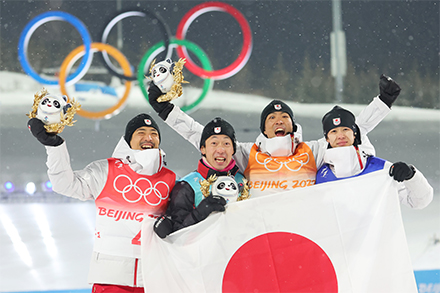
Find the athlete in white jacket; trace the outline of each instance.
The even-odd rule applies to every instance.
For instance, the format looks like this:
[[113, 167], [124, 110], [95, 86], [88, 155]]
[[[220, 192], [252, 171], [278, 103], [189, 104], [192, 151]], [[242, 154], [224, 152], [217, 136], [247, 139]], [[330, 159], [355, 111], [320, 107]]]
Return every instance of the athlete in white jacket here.
[[[255, 143], [238, 143], [234, 158], [241, 171], [249, 181], [253, 197], [314, 185], [317, 170], [321, 167], [324, 161], [324, 155], [328, 144], [324, 138], [317, 141], [302, 142], [301, 129], [295, 122], [292, 110], [287, 104], [278, 100], [273, 100], [262, 110], [260, 126], [261, 133]], [[203, 126], [194, 120], [176, 106], [170, 103], [157, 103], [157, 98], [163, 93], [152, 83], [149, 89], [149, 102], [162, 119], [172, 128], [196, 147], [198, 147]], [[381, 75], [380, 90], [380, 95], [374, 98], [372, 102], [361, 112], [356, 121], [363, 133], [368, 134], [389, 112], [392, 104], [400, 93], [400, 87], [391, 79]], [[365, 148], [374, 154], [374, 148], [366, 138], [364, 142]]]
[[150, 221], [164, 213], [167, 207], [169, 194], [175, 183], [176, 175], [163, 165], [164, 152], [159, 148], [160, 140], [159, 128], [153, 119], [147, 114], [139, 114], [128, 122], [124, 136], [120, 140], [114, 151], [112, 158], [95, 161], [82, 170], [73, 171], [70, 164], [70, 159], [66, 143], [60, 136], [46, 133], [43, 122], [35, 118], [29, 120], [28, 125], [31, 132], [46, 148], [48, 172], [54, 191], [60, 194], [82, 200], [94, 200], [96, 205], [96, 219], [95, 240], [88, 281], [94, 285], [92, 292], [119, 292], [124, 289], [130, 292], [143, 292], [140, 243], [140, 233], [142, 226], [146, 221]]
[[325, 164], [320, 168], [315, 179], [317, 184], [365, 175], [372, 172], [385, 171], [397, 181], [397, 185], [400, 202], [412, 208], [420, 209], [425, 207], [433, 200], [433, 189], [421, 172], [414, 167], [403, 162], [392, 163], [374, 156], [363, 149], [361, 142], [366, 138], [357, 127], [354, 116], [351, 112], [336, 105], [332, 110], [325, 114], [322, 120], [324, 134], [328, 143], [328, 148], [325, 153], [324, 160]]

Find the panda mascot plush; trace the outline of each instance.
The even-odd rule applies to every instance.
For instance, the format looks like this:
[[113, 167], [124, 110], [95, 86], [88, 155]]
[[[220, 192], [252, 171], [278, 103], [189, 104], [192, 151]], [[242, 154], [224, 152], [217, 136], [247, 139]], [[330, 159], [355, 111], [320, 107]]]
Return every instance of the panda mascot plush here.
[[48, 125], [58, 123], [60, 123], [66, 113], [68, 109], [71, 105], [67, 103], [67, 96], [57, 96], [48, 94], [42, 98], [39, 104], [37, 109], [36, 118], [40, 119], [44, 124]]
[[82, 106], [72, 98], [72, 102], [68, 102], [67, 96], [61, 96], [50, 94], [44, 87], [43, 90], [34, 94], [34, 101], [31, 112], [26, 115], [30, 118], [36, 118], [40, 120], [45, 124], [45, 128], [47, 132], [56, 134], [62, 132], [65, 126], [73, 126], [74, 121], [72, 121], [75, 114]]
[[171, 60], [169, 58], [165, 60], [158, 63], [153, 66], [152, 70], [151, 77], [154, 83], [161, 91], [164, 94], [170, 91], [174, 83], [173, 71], [174, 65]]
[[184, 78], [182, 71], [184, 65], [186, 61], [182, 58], [178, 61], [173, 63], [171, 59], [167, 58], [166, 60], [156, 63], [153, 60], [150, 70], [150, 75], [149, 77], [152, 81], [160, 90], [163, 94], [156, 100], [159, 102], [171, 101], [181, 96], [183, 93], [182, 83], [188, 83]]
[[230, 176], [219, 176], [216, 180], [212, 185], [211, 190], [211, 194], [221, 196], [225, 198], [227, 203], [233, 202], [237, 201], [240, 194], [239, 186], [238, 185], [234, 178]]

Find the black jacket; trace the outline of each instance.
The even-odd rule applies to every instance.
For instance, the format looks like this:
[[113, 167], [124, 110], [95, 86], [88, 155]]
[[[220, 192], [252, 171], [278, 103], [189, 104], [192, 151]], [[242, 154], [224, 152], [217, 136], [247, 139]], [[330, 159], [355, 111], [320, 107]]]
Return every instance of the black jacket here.
[[[167, 215], [170, 216], [173, 223], [173, 232], [183, 228], [194, 224], [198, 222], [193, 216], [193, 212], [195, 208], [195, 193], [190, 184], [185, 181], [177, 182], [170, 195], [170, 202], [167, 211]], [[222, 172], [211, 168], [204, 163], [202, 158], [198, 164], [197, 172], [205, 179], [209, 178], [211, 175], [224, 176], [228, 174], [235, 176], [238, 170], [236, 164], [229, 172]]]

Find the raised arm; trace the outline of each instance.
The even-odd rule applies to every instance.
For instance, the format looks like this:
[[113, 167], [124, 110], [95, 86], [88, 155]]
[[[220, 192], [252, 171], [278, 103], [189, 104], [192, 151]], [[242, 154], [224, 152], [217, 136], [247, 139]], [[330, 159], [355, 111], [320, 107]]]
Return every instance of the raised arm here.
[[181, 110], [180, 108], [169, 102], [157, 102], [157, 98], [163, 94], [157, 86], [152, 82], [148, 90], [149, 100], [150, 104], [153, 108], [164, 121], [168, 125], [184, 138], [192, 144], [199, 150], [200, 138], [203, 130], [203, 126]]
[[[168, 125], [189, 142], [198, 150], [200, 150], [200, 139], [204, 126], [197, 122], [192, 117], [185, 113], [177, 106], [169, 102], [157, 102], [158, 97], [163, 94], [157, 86], [151, 83], [148, 90], [149, 102], [152, 107], [164, 121]], [[253, 144], [254, 143], [243, 143], [237, 142], [236, 154], [233, 156], [236, 162], [239, 167], [240, 171], [244, 172], [248, 162], [250, 150]]]
[[401, 90], [399, 86], [393, 79], [382, 74], [380, 78], [379, 86], [380, 94], [376, 97], [373, 100], [356, 118], [356, 123], [359, 127], [362, 135], [366, 135], [378, 125], [387, 115], [390, 111], [392, 105], [399, 95]]
[[[375, 151], [374, 147], [368, 139], [367, 134], [377, 126], [386, 116], [390, 111], [391, 106], [398, 96], [400, 92], [400, 87], [394, 80], [382, 74], [379, 83], [380, 94], [374, 98], [372, 102], [364, 108], [364, 109], [356, 118], [356, 123], [359, 128], [361, 136], [361, 145], [359, 145], [359, 149], [369, 155], [375, 155]], [[314, 155], [316, 165], [319, 170], [324, 162], [325, 153], [328, 147], [328, 144], [324, 137], [316, 141], [305, 142], [309, 145]]]
[[31, 118], [28, 123], [29, 131], [45, 146], [47, 154], [47, 160], [46, 164], [48, 168], [48, 176], [53, 186], [53, 190], [60, 194], [82, 200], [91, 200], [101, 192], [106, 181], [108, 166], [107, 160], [103, 160], [92, 163], [82, 170], [78, 171], [73, 171], [71, 167], [69, 154], [67, 150], [66, 143], [60, 136], [47, 133], [44, 128], [44, 124], [36, 118]]

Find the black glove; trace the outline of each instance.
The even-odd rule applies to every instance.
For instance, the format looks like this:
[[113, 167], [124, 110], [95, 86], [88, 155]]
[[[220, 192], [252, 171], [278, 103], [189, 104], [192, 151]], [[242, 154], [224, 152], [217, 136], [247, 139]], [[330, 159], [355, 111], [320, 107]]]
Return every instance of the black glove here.
[[158, 114], [163, 120], [166, 120], [169, 114], [175, 106], [169, 102], [162, 102], [160, 103], [156, 100], [163, 94], [159, 88], [152, 82], [151, 81], [148, 91], [148, 98], [149, 102], [152, 107]]
[[173, 232], [173, 223], [171, 219], [165, 215], [159, 217], [156, 221], [153, 228], [155, 233], [162, 239]]
[[207, 218], [212, 212], [217, 211], [225, 211], [226, 200], [221, 196], [214, 195], [210, 195], [201, 201], [199, 205], [195, 209], [192, 213], [193, 217], [196, 222], [199, 222]]
[[28, 121], [28, 127], [31, 133], [36, 137], [39, 142], [46, 146], [57, 146], [61, 145], [64, 141], [61, 137], [55, 134], [53, 134], [47, 133], [45, 128], [44, 127], [44, 123], [40, 120], [36, 118], [33, 118]]
[[389, 174], [395, 180], [399, 182], [403, 182], [404, 180], [408, 180], [412, 178], [414, 176], [415, 172], [415, 171], [414, 167], [403, 162], [396, 162], [390, 167]]
[[390, 108], [400, 93], [401, 89], [399, 85], [391, 78], [382, 74], [380, 77], [379, 87], [380, 89], [380, 93], [379, 98]]

